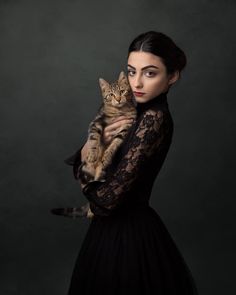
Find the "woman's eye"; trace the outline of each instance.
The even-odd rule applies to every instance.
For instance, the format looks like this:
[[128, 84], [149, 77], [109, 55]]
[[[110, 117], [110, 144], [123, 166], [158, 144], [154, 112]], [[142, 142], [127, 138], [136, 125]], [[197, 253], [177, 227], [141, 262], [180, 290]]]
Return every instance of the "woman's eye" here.
[[156, 73], [154, 72], [146, 72], [150, 74], [150, 73], [152, 74], [147, 76], [149, 77], [151, 77], [155, 76]]
[[131, 70], [128, 70], [128, 74], [131, 76], [133, 75], [131, 74], [135, 72]]
[[[146, 76], [149, 77], [153, 77], [157, 74], [154, 72], [148, 71], [150, 72], [146, 72]], [[131, 76], [134, 76], [135, 72], [136, 71], [128, 70], [128, 74]]]

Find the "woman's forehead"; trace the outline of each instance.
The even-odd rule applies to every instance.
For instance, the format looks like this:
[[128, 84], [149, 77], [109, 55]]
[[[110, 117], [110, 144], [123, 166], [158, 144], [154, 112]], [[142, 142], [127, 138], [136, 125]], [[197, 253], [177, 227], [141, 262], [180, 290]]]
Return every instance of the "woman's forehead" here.
[[127, 61], [127, 65], [131, 65], [130, 66], [140, 70], [144, 67], [148, 66], [149, 65], [153, 65], [161, 69], [162, 69], [165, 67], [163, 63], [161, 58], [158, 56], [148, 52], [138, 51], [134, 51], [130, 53]]

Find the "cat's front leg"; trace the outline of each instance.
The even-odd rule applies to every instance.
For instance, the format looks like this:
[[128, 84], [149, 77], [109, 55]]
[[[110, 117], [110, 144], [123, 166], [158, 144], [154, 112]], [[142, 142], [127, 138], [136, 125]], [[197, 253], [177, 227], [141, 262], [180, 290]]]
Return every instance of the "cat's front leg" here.
[[112, 163], [112, 159], [115, 153], [123, 141], [123, 139], [119, 137], [115, 137], [112, 142], [105, 151], [99, 164], [96, 169], [95, 176], [95, 180], [104, 182], [106, 179], [105, 180], [106, 171], [105, 171], [108, 166]]
[[96, 161], [97, 162], [99, 155], [99, 150], [98, 145], [99, 147], [99, 142], [95, 141], [91, 142], [89, 142], [90, 144], [88, 148], [87, 157], [86, 155], [86, 160], [87, 162], [95, 165]]
[[101, 147], [101, 141], [102, 141], [101, 137], [103, 130], [101, 123], [99, 123], [99, 120], [95, 120], [90, 123], [89, 128], [88, 146], [88, 150], [86, 158], [86, 162], [87, 162], [94, 165], [95, 166], [102, 154]]
[[93, 140], [88, 139], [88, 147], [87, 154], [83, 163], [80, 168], [80, 172], [81, 178], [85, 184], [86, 183], [94, 180], [94, 178], [96, 170], [97, 163], [101, 157], [101, 149], [99, 146], [99, 141], [97, 137], [97, 140], [93, 139]]
[[95, 121], [90, 124], [89, 132], [88, 145], [88, 147], [87, 154], [85, 158], [85, 161], [81, 170], [83, 172], [84, 176], [84, 177], [88, 182], [94, 180], [97, 164], [99, 163], [102, 156], [103, 151], [101, 142], [102, 126], [96, 121]]

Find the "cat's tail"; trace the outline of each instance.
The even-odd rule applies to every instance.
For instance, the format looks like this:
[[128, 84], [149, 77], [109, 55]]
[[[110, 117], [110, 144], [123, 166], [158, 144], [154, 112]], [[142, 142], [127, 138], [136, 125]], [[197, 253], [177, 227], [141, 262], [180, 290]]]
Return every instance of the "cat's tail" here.
[[74, 218], [81, 217], [88, 218], [92, 217], [90, 213], [90, 208], [89, 203], [88, 203], [83, 206], [79, 207], [72, 207], [58, 208], [54, 208], [50, 210], [51, 213], [57, 215], [59, 215], [67, 217]]

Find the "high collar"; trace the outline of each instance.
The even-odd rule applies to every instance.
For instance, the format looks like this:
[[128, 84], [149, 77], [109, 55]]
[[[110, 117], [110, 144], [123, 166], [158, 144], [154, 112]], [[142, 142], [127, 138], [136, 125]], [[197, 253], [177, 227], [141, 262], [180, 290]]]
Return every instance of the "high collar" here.
[[162, 93], [150, 100], [144, 103], [136, 103], [136, 107], [138, 114], [141, 113], [151, 107], [155, 105], [163, 104], [163, 103], [168, 105], [167, 98], [167, 93], [169, 92], [166, 92]]

